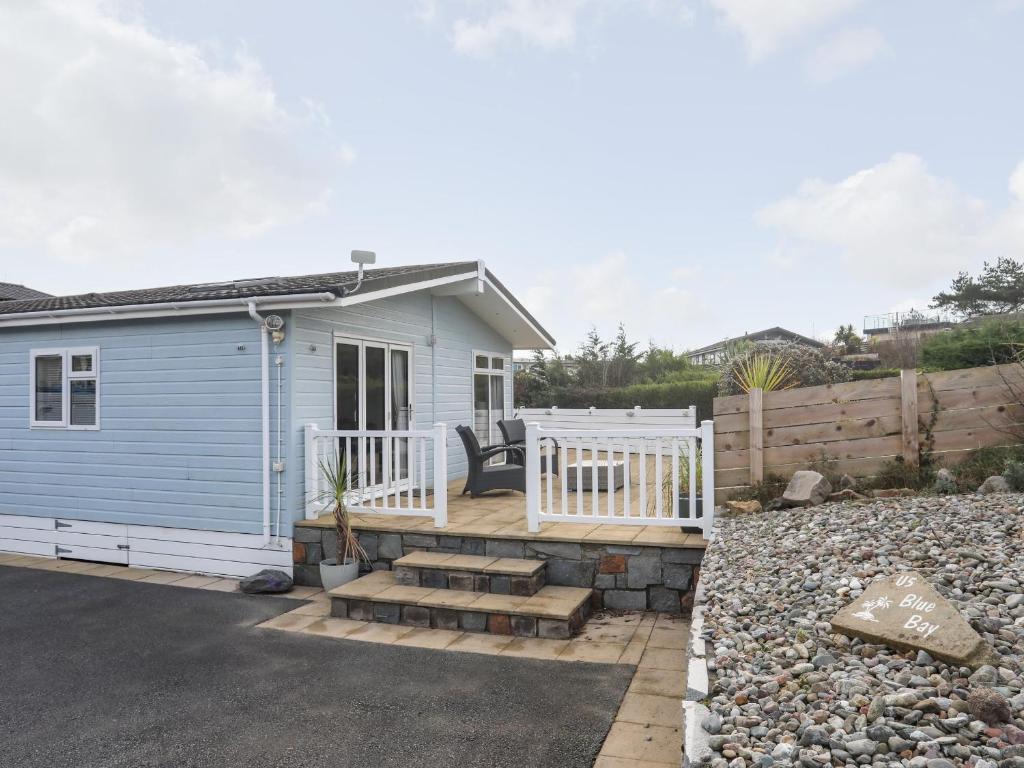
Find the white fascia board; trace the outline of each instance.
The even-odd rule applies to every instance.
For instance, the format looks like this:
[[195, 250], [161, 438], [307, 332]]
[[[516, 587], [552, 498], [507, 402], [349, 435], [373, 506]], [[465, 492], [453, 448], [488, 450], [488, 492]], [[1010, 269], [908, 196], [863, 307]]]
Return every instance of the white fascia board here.
[[476, 272], [468, 272], [393, 287], [375, 291], [359, 292], [345, 296], [334, 301], [331, 305], [345, 307], [422, 290], [431, 290], [476, 277]]

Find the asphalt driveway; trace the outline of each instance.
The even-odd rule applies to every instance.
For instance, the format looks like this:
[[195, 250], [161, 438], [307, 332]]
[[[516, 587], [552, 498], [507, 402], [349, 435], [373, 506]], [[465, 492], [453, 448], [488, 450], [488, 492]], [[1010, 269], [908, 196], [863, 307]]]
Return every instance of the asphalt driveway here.
[[527, 660], [379, 645], [258, 629], [256, 624], [298, 606], [297, 602], [53, 572], [0, 566], [0, 765], [33, 768], [143, 766], [262, 767], [509, 766], [591, 766], [633, 673], [629, 667]]

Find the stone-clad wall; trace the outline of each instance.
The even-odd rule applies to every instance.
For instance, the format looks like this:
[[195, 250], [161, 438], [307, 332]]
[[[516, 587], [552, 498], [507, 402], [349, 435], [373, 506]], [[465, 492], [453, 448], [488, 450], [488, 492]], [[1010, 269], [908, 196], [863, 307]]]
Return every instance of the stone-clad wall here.
[[[546, 584], [591, 588], [595, 590], [593, 607], [628, 610], [654, 610], [673, 613], [690, 611], [703, 550], [663, 547], [471, 537], [416, 533], [358, 531], [358, 536], [371, 561], [374, 570], [391, 569], [393, 561], [413, 551], [421, 550], [448, 553], [546, 560]], [[318, 564], [324, 557], [334, 557], [336, 552], [336, 533], [330, 528], [297, 526], [294, 530], [294, 576], [297, 584], [321, 586]]]

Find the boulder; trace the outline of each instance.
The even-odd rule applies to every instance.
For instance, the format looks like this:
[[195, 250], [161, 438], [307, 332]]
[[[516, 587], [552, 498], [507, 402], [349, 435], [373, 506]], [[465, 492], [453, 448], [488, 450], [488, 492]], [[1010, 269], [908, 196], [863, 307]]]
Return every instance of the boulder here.
[[725, 506], [728, 511], [741, 514], [755, 514], [762, 512], [762, 506], [760, 502], [756, 500], [743, 501], [733, 500], [725, 501]]
[[794, 473], [782, 497], [783, 501], [790, 506], [814, 506], [825, 502], [828, 498], [832, 491], [832, 487], [826, 478], [818, 472], [807, 470], [802, 470]]
[[293, 587], [293, 579], [282, 571], [273, 569], [265, 569], [251, 576], [242, 579], [239, 583], [239, 590], [249, 594], [272, 593], [282, 593], [290, 591]]
[[978, 487], [978, 492], [985, 495], [995, 493], [1010, 493], [1011, 489], [1006, 479], [1002, 476], [997, 475], [988, 478]]
[[[834, 632], [876, 643], [882, 643], [901, 651], [924, 651], [931, 657], [979, 670], [977, 676], [988, 665], [999, 662], [999, 656], [989, 643], [962, 617], [956, 605], [939, 594], [919, 572], [905, 571], [891, 576], [875, 579], [860, 597], [839, 611], [830, 621]], [[972, 675], [971, 684], [976, 685], [976, 679]], [[886, 706], [903, 706], [895, 703]]]

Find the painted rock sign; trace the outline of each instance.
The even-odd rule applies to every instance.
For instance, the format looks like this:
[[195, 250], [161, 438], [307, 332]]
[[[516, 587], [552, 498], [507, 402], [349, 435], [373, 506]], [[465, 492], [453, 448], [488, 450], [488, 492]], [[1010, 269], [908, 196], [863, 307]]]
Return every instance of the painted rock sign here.
[[858, 599], [838, 612], [831, 622], [833, 631], [888, 645], [900, 650], [923, 650], [935, 657], [949, 662], [975, 667], [998, 660], [998, 655], [960, 614], [954, 605], [944, 598], [917, 572], [909, 571], [874, 581]]

